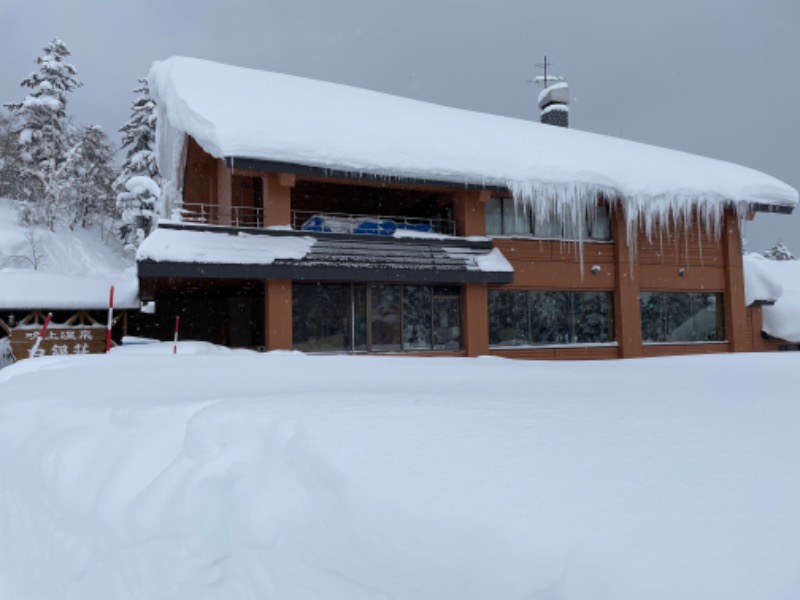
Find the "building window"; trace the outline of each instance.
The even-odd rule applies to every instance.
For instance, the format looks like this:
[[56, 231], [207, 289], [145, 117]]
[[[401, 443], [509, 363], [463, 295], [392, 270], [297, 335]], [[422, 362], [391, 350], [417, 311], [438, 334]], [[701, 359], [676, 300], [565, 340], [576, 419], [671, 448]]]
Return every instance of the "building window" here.
[[563, 222], [554, 216], [538, 219], [533, 216], [527, 204], [515, 202], [512, 198], [492, 198], [486, 204], [486, 234], [492, 236], [529, 236], [542, 239], [578, 239], [603, 241], [611, 239], [609, 208], [603, 205], [591, 207], [581, 223]]
[[673, 342], [704, 342], [725, 340], [722, 294], [698, 292], [641, 292], [640, 297], [640, 304], [642, 327], [642, 338], [644, 343]]
[[293, 345], [295, 349], [310, 352], [382, 352], [456, 350], [461, 348], [461, 301], [460, 288], [452, 286], [362, 284], [294, 283], [293, 288], [292, 316], [293, 332]]
[[493, 347], [526, 346], [553, 344], [577, 344], [606, 343], [614, 340], [613, 305], [611, 292], [529, 291], [490, 290], [489, 295], [489, 344]]

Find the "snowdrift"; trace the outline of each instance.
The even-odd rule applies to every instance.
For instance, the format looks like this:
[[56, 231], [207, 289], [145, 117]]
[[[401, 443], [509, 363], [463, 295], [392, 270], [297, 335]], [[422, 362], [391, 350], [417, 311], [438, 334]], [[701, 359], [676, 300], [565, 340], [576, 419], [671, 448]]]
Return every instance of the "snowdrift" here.
[[537, 363], [487, 358], [474, 359], [307, 356], [297, 353], [220, 352], [208, 344], [181, 345], [175, 357], [167, 343], [116, 349], [111, 355], [28, 360], [0, 371], [0, 597], [7, 599], [325, 599], [624, 600], [789, 599], [800, 593], [800, 441], [795, 430], [800, 418], [800, 354], [730, 355], [586, 363]]

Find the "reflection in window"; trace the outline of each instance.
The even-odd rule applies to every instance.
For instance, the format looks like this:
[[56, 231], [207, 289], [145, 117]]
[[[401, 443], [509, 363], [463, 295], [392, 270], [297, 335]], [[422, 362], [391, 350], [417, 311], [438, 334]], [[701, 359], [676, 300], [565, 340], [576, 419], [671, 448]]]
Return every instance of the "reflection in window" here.
[[580, 344], [609, 342], [614, 339], [613, 311], [611, 292], [529, 291], [508, 291], [492, 290], [489, 294], [489, 346], [499, 347], [553, 344]]
[[721, 294], [697, 292], [641, 292], [640, 297], [640, 305], [642, 325], [642, 338], [644, 342], [686, 342], [721, 341], [725, 339], [724, 324], [724, 316]]
[[456, 350], [461, 348], [461, 295], [459, 286], [328, 284], [294, 283], [293, 288], [292, 319], [294, 349], [310, 352], [338, 352], [345, 351], [378, 352], [440, 350]]
[[524, 235], [548, 239], [578, 239], [607, 240], [611, 239], [609, 208], [604, 205], [590, 207], [586, 215], [578, 222], [563, 220], [554, 214], [541, 218], [533, 217], [529, 205], [515, 202], [512, 198], [491, 198], [485, 205], [487, 235]]

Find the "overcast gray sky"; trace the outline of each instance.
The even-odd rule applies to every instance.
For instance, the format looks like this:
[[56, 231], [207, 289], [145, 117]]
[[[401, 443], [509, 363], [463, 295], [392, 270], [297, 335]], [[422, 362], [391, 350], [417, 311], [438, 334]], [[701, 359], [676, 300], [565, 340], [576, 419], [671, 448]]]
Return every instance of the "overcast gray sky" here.
[[[74, 94], [71, 111], [82, 124], [97, 123], [112, 135], [126, 120], [137, 78], [145, 76], [152, 62], [173, 55], [184, 55], [333, 81], [458, 107], [522, 118], [537, 119], [536, 99], [539, 89], [525, 81], [538, 74], [535, 65], [546, 54], [555, 63], [552, 72], [568, 77], [572, 91], [571, 127], [727, 160], [764, 171], [800, 189], [800, 0], [280, 0], [71, 0], [0, 0], [0, 101], [18, 101], [25, 92], [18, 84], [34, 68], [33, 60], [53, 37], [60, 37], [70, 49], [84, 87]], [[749, 250], [762, 250], [780, 238], [800, 254], [800, 208], [791, 217], [760, 214], [746, 229]]]

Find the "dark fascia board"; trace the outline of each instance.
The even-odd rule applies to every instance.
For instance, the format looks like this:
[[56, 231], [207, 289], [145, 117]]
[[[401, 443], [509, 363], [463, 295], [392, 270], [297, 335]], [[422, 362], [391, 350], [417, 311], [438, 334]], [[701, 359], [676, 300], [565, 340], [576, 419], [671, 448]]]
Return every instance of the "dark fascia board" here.
[[321, 240], [334, 240], [368, 242], [372, 244], [400, 244], [455, 247], [490, 250], [494, 247], [490, 238], [479, 240], [455, 237], [437, 238], [425, 238], [382, 236], [357, 234], [348, 234], [286, 229], [271, 229], [251, 227], [241, 227], [210, 225], [187, 223], [159, 223], [157, 228], [164, 229], [207, 232], [234, 235], [240, 234], [285, 237], [311, 237]]
[[225, 157], [224, 161], [228, 168], [239, 170], [285, 173], [303, 176], [365, 181], [372, 181], [380, 183], [403, 185], [411, 185], [455, 189], [486, 190], [507, 193], [509, 189], [504, 186], [496, 186], [477, 184], [472, 184], [441, 180], [394, 176], [358, 171], [351, 171], [276, 161], [231, 157]]
[[472, 283], [492, 283], [503, 284], [512, 283], [513, 272], [488, 272], [463, 270], [401, 269], [371, 268], [340, 268], [291, 265], [259, 265], [161, 262], [145, 260], [137, 263], [139, 279], [154, 278], [229, 279], [248, 280], [287, 279], [298, 281], [401, 283], [447, 283], [451, 284]]
[[750, 209], [754, 212], [772, 213], [783, 214], [792, 214], [795, 206], [789, 206], [777, 205], [758, 203], [750, 203]]

